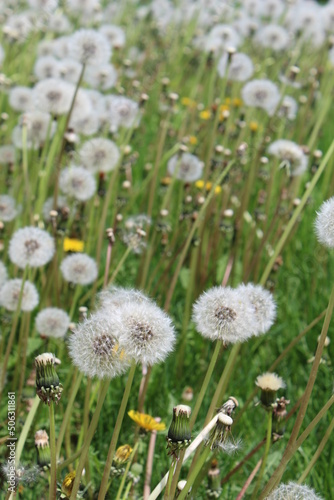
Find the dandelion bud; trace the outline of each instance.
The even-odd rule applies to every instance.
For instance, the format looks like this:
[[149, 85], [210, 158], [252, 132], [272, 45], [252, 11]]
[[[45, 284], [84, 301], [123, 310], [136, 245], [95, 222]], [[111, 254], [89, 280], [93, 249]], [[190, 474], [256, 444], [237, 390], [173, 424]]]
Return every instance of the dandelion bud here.
[[116, 450], [113, 461], [116, 466], [122, 465], [123, 464], [127, 462], [133, 450], [130, 445], [126, 444], [122, 446], [121, 446]]
[[37, 461], [38, 465], [42, 468], [50, 466], [49, 465], [51, 460], [50, 457], [50, 453], [49, 440], [48, 435], [45, 430], [38, 430], [35, 434], [35, 444], [37, 452]]
[[170, 83], [170, 79], [167, 77], [163, 77], [161, 81], [161, 82], [163, 86], [163, 87], [167, 87]]
[[208, 472], [208, 487], [206, 492], [207, 498], [211, 498], [215, 499], [220, 497], [222, 490], [220, 483], [220, 469], [218, 468], [218, 464], [216, 460], [212, 460], [211, 467]]
[[69, 473], [68, 473], [65, 477], [61, 487], [61, 492], [69, 498], [71, 495], [73, 487], [74, 481], [75, 481], [76, 473], [77, 472], [73, 471]]
[[35, 358], [36, 374], [36, 383], [37, 393], [40, 399], [45, 403], [49, 405], [51, 400], [57, 403], [60, 399], [62, 390], [63, 390], [62, 386], [59, 382], [59, 378], [56, 372], [54, 367], [55, 361], [55, 356], [50, 353], [45, 353], [40, 355]]
[[261, 390], [261, 397], [260, 395], [261, 404], [267, 409], [271, 411], [272, 407], [276, 400], [276, 394], [278, 390], [284, 388], [286, 384], [283, 379], [274, 373], [267, 372], [262, 375], [258, 376], [256, 380], [256, 384]]
[[224, 147], [221, 145], [217, 145], [215, 148], [215, 152], [218, 154], [222, 154], [224, 151]]
[[[186, 480], [180, 480], [177, 485], [176, 495], [176, 499], [178, 497], [184, 488], [187, 482]], [[187, 497], [189, 496], [192, 488], [190, 488], [189, 493], [188, 491]]]
[[284, 435], [285, 428], [284, 423], [287, 414], [286, 407], [290, 402], [283, 397], [279, 399], [277, 398], [275, 405], [274, 403], [274, 408], [272, 416], [272, 423], [273, 433], [276, 437], [278, 439]]
[[189, 419], [191, 412], [191, 408], [186, 405], [179, 405], [173, 408], [173, 415], [172, 422], [169, 429], [167, 439], [167, 448], [170, 452], [168, 454], [172, 455], [177, 456], [179, 451], [189, 445], [191, 441], [191, 431], [189, 425]]
[[192, 401], [193, 397], [193, 390], [190, 386], [186, 386], [182, 393], [182, 399], [187, 402], [188, 402]]

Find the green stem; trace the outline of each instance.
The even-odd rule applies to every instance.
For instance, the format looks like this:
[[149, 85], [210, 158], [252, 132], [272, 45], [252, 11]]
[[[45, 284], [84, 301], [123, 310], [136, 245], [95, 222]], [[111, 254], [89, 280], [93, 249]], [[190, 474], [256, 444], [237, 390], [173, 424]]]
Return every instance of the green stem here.
[[271, 444], [272, 436], [272, 410], [268, 411], [267, 412], [267, 428], [266, 443], [264, 452], [258, 478], [252, 494], [251, 500], [255, 500], [257, 498], [257, 494], [260, 487], [261, 481], [264, 473], [267, 460]]
[[263, 495], [267, 495], [275, 485], [276, 483], [280, 481], [288, 462], [292, 456], [291, 451], [297, 441], [298, 435], [304, 419], [313, 388], [320, 363], [323, 350], [334, 306], [334, 287], [333, 285], [323, 326], [318, 345], [306, 388], [304, 393], [296, 420], [288, 443], [280, 464], [275, 471], [263, 492]]
[[109, 278], [108, 285], [109, 285], [114, 282], [114, 281], [122, 267], [130, 253], [132, 249], [130, 245], [123, 254], [122, 258], [121, 258], [112, 274], [110, 280]]
[[187, 494], [194, 482], [197, 476], [201, 469], [204, 465], [211, 451], [209, 446], [207, 446], [203, 451], [189, 477], [187, 481], [178, 498], [178, 500], [184, 500]]
[[137, 451], [137, 450], [139, 443], [137, 442], [134, 447], [130, 457], [127, 463], [127, 465], [122, 478], [119, 488], [117, 493], [116, 500], [120, 500], [121, 496], [125, 483], [127, 476], [128, 473], [134, 457]]
[[32, 406], [28, 414], [23, 427], [21, 431], [19, 439], [17, 443], [15, 460], [16, 464], [16, 466], [18, 466], [21, 456], [25, 442], [27, 437], [34, 418], [38, 409], [40, 401], [39, 397], [36, 395]]
[[57, 472], [56, 453], [55, 423], [54, 404], [52, 400], [49, 405], [50, 432], [50, 443], [51, 465], [51, 480], [49, 494], [49, 500], [56, 500], [57, 490], [57, 483], [56, 476]]
[[334, 428], [334, 419], [333, 417], [329, 426], [326, 431], [326, 432], [315, 453], [302, 474], [298, 481], [298, 484], [302, 484], [305, 480], [311, 470], [321, 454], [324, 448], [327, 443]]
[[95, 431], [97, 427], [102, 407], [110, 384], [110, 379], [108, 379], [100, 382], [101, 391], [97, 403], [95, 411], [88, 429], [82, 449], [82, 451], [77, 469], [76, 470], [76, 477], [74, 482], [70, 500], [76, 500], [80, 484], [81, 475], [84, 467], [89, 449], [90, 444], [93, 438]]
[[167, 482], [165, 490], [164, 499], [165, 500], [173, 500], [173, 498], [170, 494], [171, 487], [174, 474], [176, 466], [176, 461], [177, 460], [173, 459], [169, 470]]
[[66, 428], [69, 423], [73, 408], [74, 401], [82, 380], [83, 375], [80, 373], [78, 377], [78, 371], [76, 368], [73, 378], [72, 386], [70, 392], [66, 409], [59, 432], [58, 437], [56, 449], [56, 455], [58, 459], [59, 457], [61, 448]]
[[128, 377], [121, 404], [118, 414], [113, 433], [108, 452], [108, 454], [99, 491], [98, 500], [103, 500], [106, 495], [108, 487], [108, 483], [110, 471], [116, 448], [118, 438], [123, 420], [131, 389], [136, 367], [135, 361], [133, 361], [130, 370]]
[[193, 427], [195, 422], [206, 392], [217, 360], [219, 355], [220, 350], [222, 346], [222, 340], [217, 340], [215, 348], [212, 356], [204, 379], [202, 385], [201, 389], [197, 398], [195, 406], [192, 412], [189, 424], [191, 430]]
[[62, 469], [66, 467], [75, 461], [81, 454], [83, 450], [83, 447], [78, 450], [70, 457], [66, 460], [60, 463], [57, 468], [57, 473], [59, 473]]

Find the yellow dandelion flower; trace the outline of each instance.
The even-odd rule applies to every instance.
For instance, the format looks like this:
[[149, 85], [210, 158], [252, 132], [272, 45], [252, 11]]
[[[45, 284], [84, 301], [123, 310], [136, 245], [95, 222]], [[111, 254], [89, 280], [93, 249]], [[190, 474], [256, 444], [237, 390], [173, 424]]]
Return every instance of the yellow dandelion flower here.
[[122, 446], [121, 446], [116, 450], [113, 461], [118, 465], [121, 465], [128, 461], [129, 458], [133, 450], [133, 449], [130, 445], [126, 444]]
[[206, 182], [206, 183], [205, 187], [207, 191], [210, 191], [212, 187], [212, 182]]
[[218, 194], [222, 192], [222, 190], [221, 186], [216, 186], [214, 191], [216, 195], [217, 194]]
[[195, 108], [197, 105], [195, 101], [188, 97], [183, 97], [181, 100], [181, 104], [183, 105], [191, 108]]
[[232, 102], [233, 104], [233, 106], [238, 107], [242, 106], [242, 100], [239, 98], [234, 98]]
[[230, 110], [230, 106], [226, 104], [221, 104], [223, 105], [220, 105], [219, 109], [222, 114], [224, 111], [228, 111]]
[[211, 116], [211, 111], [209, 110], [204, 110], [199, 113], [199, 117], [204, 120], [209, 120]]
[[194, 136], [189, 136], [189, 143], [192, 145], [196, 145], [198, 143], [198, 139]]
[[199, 189], [203, 189], [204, 185], [204, 181], [202, 180], [198, 180], [195, 182], [195, 186]]
[[159, 423], [151, 416], [150, 415], [138, 412], [139, 411], [130, 410], [128, 413], [129, 417], [138, 425], [142, 428], [147, 431], [163, 431], [167, 428], [166, 427], [165, 423], [161, 422]]
[[61, 489], [63, 494], [64, 494], [68, 497], [70, 497], [72, 492], [74, 481], [75, 480], [76, 472], [74, 471], [72, 471], [65, 476]]
[[70, 238], [65, 237], [63, 243], [63, 248], [65, 252], [71, 251], [74, 252], [82, 252], [84, 249], [84, 242], [80, 240], [76, 239]]
[[231, 98], [225, 98], [224, 102], [226, 103], [224, 104], [230, 105], [231, 103]]
[[249, 123], [249, 127], [252, 132], [256, 132], [258, 130], [259, 126], [257, 122], [256, 121], [252, 121]]

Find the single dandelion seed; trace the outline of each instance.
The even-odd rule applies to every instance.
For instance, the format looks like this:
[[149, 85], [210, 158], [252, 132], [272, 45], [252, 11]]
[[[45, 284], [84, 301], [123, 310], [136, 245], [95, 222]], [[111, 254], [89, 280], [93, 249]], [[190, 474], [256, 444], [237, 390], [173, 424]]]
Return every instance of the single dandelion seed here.
[[34, 227], [26, 227], [17, 230], [13, 235], [10, 241], [8, 250], [10, 261], [22, 269], [29, 265], [31, 267], [41, 267], [48, 263], [53, 257], [55, 250], [55, 246], [53, 238], [44, 230]]
[[70, 319], [67, 313], [60, 309], [51, 307], [41, 310], [36, 317], [35, 322], [36, 329], [39, 334], [46, 337], [50, 337], [59, 338], [64, 337], [69, 327]]
[[95, 281], [98, 275], [97, 265], [94, 259], [83, 253], [78, 253], [67, 256], [63, 261], [60, 266], [60, 270], [64, 279], [69, 282], [75, 284], [86, 285], [90, 284]]

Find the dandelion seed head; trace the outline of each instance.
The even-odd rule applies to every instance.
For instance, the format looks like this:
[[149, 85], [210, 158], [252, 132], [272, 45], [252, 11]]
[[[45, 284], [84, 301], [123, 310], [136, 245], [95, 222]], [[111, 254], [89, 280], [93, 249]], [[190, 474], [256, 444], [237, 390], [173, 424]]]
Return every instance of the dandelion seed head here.
[[265, 48], [269, 48], [275, 51], [281, 51], [287, 49], [290, 43], [290, 36], [288, 31], [283, 27], [279, 25], [274, 24], [270, 24], [260, 28], [257, 32], [255, 38], [255, 42], [261, 46]]
[[116, 166], [120, 158], [120, 151], [116, 144], [111, 140], [103, 138], [94, 138], [84, 143], [79, 152], [80, 159], [83, 165], [91, 172], [107, 172], [113, 170]]
[[98, 273], [97, 265], [94, 259], [83, 253], [77, 253], [67, 256], [62, 262], [60, 268], [63, 278], [67, 281], [75, 284], [86, 285], [93, 283], [97, 277]]
[[91, 65], [86, 68], [84, 79], [92, 88], [106, 90], [110, 89], [116, 85], [118, 74], [115, 68], [112, 64], [107, 64], [96, 66]]
[[31, 267], [41, 267], [48, 263], [53, 257], [55, 250], [55, 246], [53, 238], [44, 230], [34, 227], [27, 227], [16, 230], [10, 241], [8, 251], [11, 262], [23, 269], [28, 265]]
[[35, 320], [35, 324], [37, 332], [46, 337], [50, 337], [59, 338], [64, 337], [69, 327], [70, 319], [67, 313], [61, 309], [52, 307], [44, 309], [38, 313]]
[[173, 349], [175, 341], [175, 335], [174, 328], [170, 319], [167, 314], [151, 301], [147, 300], [140, 301], [136, 300], [124, 303], [118, 310], [118, 314], [114, 320], [115, 327], [118, 332], [120, 345], [125, 349], [129, 357], [145, 365], [153, 365], [164, 360]]
[[90, 199], [95, 193], [97, 188], [95, 179], [91, 172], [83, 167], [79, 166], [71, 166], [63, 169], [60, 175], [59, 182], [59, 186], [61, 191], [68, 196], [77, 200], [82, 201], [86, 201]]
[[[0, 304], [8, 310], [10, 311], [14, 311], [18, 308], [20, 292], [22, 284], [22, 279], [11, 279], [4, 283], [4, 284], [0, 290]], [[23, 291], [21, 306], [21, 310], [26, 312], [31, 311], [38, 305], [39, 299], [39, 295], [36, 288], [34, 284], [28, 281], [25, 281]]]
[[[46, 221], [50, 221], [51, 220], [50, 213], [52, 209], [53, 211], [54, 201], [53, 197], [49, 197], [44, 203], [42, 213], [43, 213], [43, 217]], [[67, 199], [63, 196], [58, 196], [57, 201], [57, 212], [61, 214], [62, 210], [68, 207]]]
[[287, 483], [289, 484], [281, 484], [267, 496], [265, 500], [322, 500], [322, 497], [316, 494], [314, 490], [309, 487], [305, 485], [292, 482]]
[[246, 285], [241, 284], [238, 288], [242, 294], [243, 292], [252, 305], [254, 309], [257, 326], [256, 330], [254, 332], [255, 335], [265, 334], [270, 328], [274, 322], [276, 317], [276, 304], [273, 298], [271, 293], [265, 289], [260, 285], [256, 285], [249, 283]]
[[101, 33], [92, 29], [80, 29], [71, 36], [69, 47], [69, 54], [71, 58], [84, 64], [99, 65], [108, 63], [111, 56], [111, 48], [108, 39]]
[[113, 378], [123, 373], [127, 370], [129, 363], [125, 352], [119, 345], [118, 336], [113, 324], [113, 316], [111, 315], [108, 319], [99, 314], [95, 314], [84, 320], [84, 322], [79, 324], [69, 339], [69, 353], [74, 365], [78, 367], [80, 371], [90, 377], [96, 377], [100, 379], [107, 378]]
[[112, 131], [117, 131], [119, 127], [130, 128], [136, 125], [139, 120], [138, 111], [138, 103], [126, 97], [113, 95], [106, 96], [104, 103], [107, 107], [108, 111], [108, 117]]
[[253, 307], [249, 300], [239, 290], [228, 287], [214, 287], [203, 293], [195, 303], [193, 307], [193, 319], [196, 325], [197, 331], [210, 340], [222, 340], [228, 343], [234, 343], [247, 340], [253, 334], [256, 329], [256, 321]]
[[223, 78], [226, 74], [226, 69], [228, 79], [234, 81], [245, 81], [252, 77], [254, 71], [254, 67], [252, 61], [250, 57], [243, 53], [237, 53], [233, 55], [231, 62], [229, 62], [229, 56], [226, 52], [219, 60], [217, 67], [218, 74]]
[[34, 108], [33, 97], [33, 90], [30, 88], [22, 86], [16, 86], [10, 90], [9, 95], [9, 106], [16, 111], [30, 111]]
[[5, 266], [1, 260], [0, 263], [0, 289], [7, 280], [8, 276], [7, 270]]
[[[25, 146], [29, 149], [37, 149], [42, 147], [47, 138], [47, 137], [52, 138], [56, 130], [57, 125], [55, 121], [52, 121], [52, 118], [50, 114], [39, 111], [30, 111], [32, 112], [27, 112], [20, 116], [19, 125], [13, 129], [12, 140], [16, 148], [23, 149]], [[24, 145], [23, 136], [23, 126], [26, 126], [26, 140]]]
[[275, 111], [280, 99], [280, 95], [279, 90], [276, 84], [270, 80], [264, 79], [256, 79], [250, 81], [246, 83], [242, 89], [242, 99], [247, 106], [257, 107], [266, 110], [269, 115], [272, 115]]
[[137, 302], [135, 303], [149, 302], [150, 300], [144, 293], [138, 290], [112, 286], [108, 289], [103, 291], [98, 294], [98, 302], [99, 308], [104, 314], [108, 314], [114, 312], [118, 308], [128, 303]]
[[288, 166], [289, 170], [291, 176], [295, 176], [302, 175], [306, 171], [307, 167], [308, 160], [302, 149], [299, 145], [292, 141], [283, 139], [279, 139], [271, 143], [268, 149], [268, 153], [279, 158], [282, 162]]
[[188, 153], [182, 153], [182, 155], [176, 155], [172, 156], [168, 162], [167, 167], [169, 174], [176, 177], [176, 178], [188, 183], [194, 182], [200, 178], [201, 178], [204, 164], [198, 157], [192, 154]]
[[42, 80], [36, 84], [33, 90], [33, 96], [35, 105], [38, 110], [56, 115], [61, 115], [67, 112], [70, 108], [73, 95], [73, 87], [69, 83], [57, 78], [47, 78]]
[[319, 242], [329, 248], [334, 248], [334, 197], [331, 197], [321, 205], [314, 223], [316, 235]]
[[60, 64], [58, 60], [54, 56], [50, 55], [40, 56], [36, 61], [34, 68], [34, 73], [38, 80], [42, 80], [48, 78], [60, 78]]
[[104, 24], [100, 26], [99, 25], [98, 31], [107, 38], [111, 46], [115, 48], [120, 48], [124, 46], [126, 41], [126, 38], [124, 30], [120, 27], [115, 25], [109, 24]]
[[13, 145], [3, 145], [5, 146], [0, 146], [0, 164], [3, 165], [13, 165], [15, 162], [15, 149]]
[[14, 198], [8, 195], [0, 195], [0, 220], [4, 222], [8, 222], [13, 220], [18, 214], [20, 209], [16, 206], [16, 202]]

